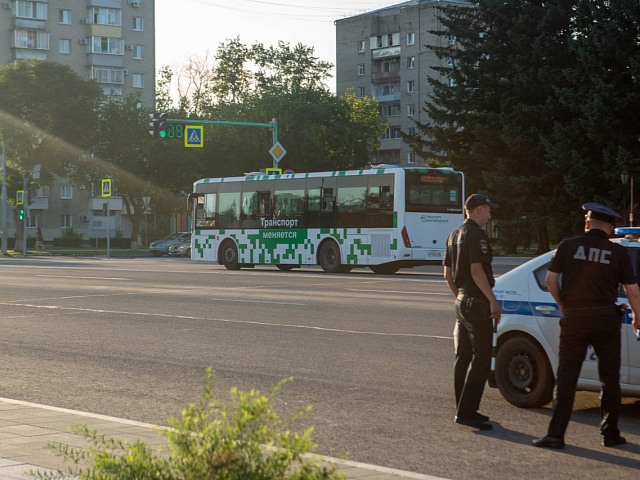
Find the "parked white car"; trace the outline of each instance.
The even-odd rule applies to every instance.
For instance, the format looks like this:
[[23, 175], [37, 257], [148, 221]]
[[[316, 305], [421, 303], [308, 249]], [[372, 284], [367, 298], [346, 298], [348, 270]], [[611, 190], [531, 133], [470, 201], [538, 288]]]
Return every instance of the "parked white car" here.
[[[557, 369], [560, 331], [560, 312], [544, 281], [553, 252], [548, 252], [497, 278], [494, 290], [502, 311], [502, 318], [498, 327], [498, 340], [495, 366], [489, 384], [498, 388], [507, 401], [519, 407], [539, 407], [551, 401], [555, 382], [555, 373]], [[640, 342], [633, 329], [631, 309], [627, 307], [627, 312], [623, 319], [622, 332], [621, 384], [623, 396], [640, 397]], [[578, 390], [601, 391], [594, 350], [590, 347], [583, 365], [578, 384]], [[636, 272], [640, 272], [639, 266], [640, 254], [640, 228], [616, 228], [616, 234], [623, 234], [627, 237], [614, 240], [627, 248]], [[618, 304], [628, 303], [621, 286]]]

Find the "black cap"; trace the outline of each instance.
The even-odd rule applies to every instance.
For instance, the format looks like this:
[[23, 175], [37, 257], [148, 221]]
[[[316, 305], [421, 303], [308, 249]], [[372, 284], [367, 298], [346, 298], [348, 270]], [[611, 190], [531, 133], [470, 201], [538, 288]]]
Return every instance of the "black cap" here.
[[616, 220], [621, 218], [621, 215], [611, 209], [610, 208], [598, 203], [585, 203], [582, 207], [582, 209], [588, 211], [591, 218], [605, 222], [615, 226]]
[[466, 200], [464, 206], [466, 210], [470, 211], [477, 207], [484, 205], [489, 205], [493, 209], [499, 208], [499, 205], [489, 200], [489, 198], [482, 194], [471, 194]]

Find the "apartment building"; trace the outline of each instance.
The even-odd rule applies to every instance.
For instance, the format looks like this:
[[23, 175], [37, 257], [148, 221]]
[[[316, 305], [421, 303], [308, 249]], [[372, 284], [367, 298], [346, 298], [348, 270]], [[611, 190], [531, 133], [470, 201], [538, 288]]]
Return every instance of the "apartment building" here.
[[[106, 95], [116, 98], [123, 98], [132, 94], [139, 94], [144, 105], [152, 108], [155, 102], [155, 0], [66, 0], [0, 1], [0, 65], [7, 65], [20, 60], [46, 60], [70, 66], [80, 77], [98, 82]], [[116, 216], [104, 217], [100, 187], [89, 185], [72, 185], [68, 179], [59, 178], [53, 185], [32, 190], [35, 195], [27, 213], [28, 235], [35, 236], [36, 227], [42, 228], [45, 241], [60, 236], [62, 229], [72, 228], [90, 238], [130, 234], [130, 224], [123, 209], [122, 199], [116, 196], [110, 199], [110, 209]], [[16, 226], [8, 227], [11, 237]]]
[[441, 29], [438, 8], [447, 5], [470, 6], [470, 2], [459, 0], [412, 0], [336, 21], [336, 89], [338, 94], [343, 94], [350, 90], [359, 97], [371, 96], [378, 102], [380, 115], [387, 120], [388, 127], [380, 141], [379, 150], [373, 154], [372, 163], [396, 164], [404, 166], [428, 164], [428, 159], [416, 158], [408, 145], [402, 140], [401, 132], [416, 134], [415, 120], [424, 124], [428, 119], [423, 107], [433, 90], [427, 79], [431, 77], [446, 82], [432, 67], [440, 66], [442, 62], [426, 45], [441, 45], [444, 41], [455, 46], [455, 39], [446, 40], [430, 32]]

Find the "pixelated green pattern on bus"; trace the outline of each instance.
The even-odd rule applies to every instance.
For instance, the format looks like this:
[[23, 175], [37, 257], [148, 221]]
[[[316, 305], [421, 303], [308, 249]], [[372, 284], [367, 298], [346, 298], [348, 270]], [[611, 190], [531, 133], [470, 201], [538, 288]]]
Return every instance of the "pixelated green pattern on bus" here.
[[[365, 240], [369, 237], [362, 233], [362, 229], [328, 228], [326, 229], [289, 229], [242, 230], [228, 234], [238, 245], [239, 262], [247, 264], [276, 264], [283, 263], [312, 264], [316, 262], [316, 246], [326, 239], [331, 238], [341, 246], [342, 251], [346, 252], [346, 263], [353, 265], [360, 263], [359, 259], [372, 255], [372, 245]], [[194, 250], [199, 259], [212, 259], [217, 256], [217, 252], [212, 250], [217, 247], [217, 239], [225, 236], [225, 230], [221, 230], [205, 236], [201, 235], [202, 231], [197, 231], [194, 243]], [[394, 253], [398, 248], [398, 242], [394, 237], [389, 249]]]

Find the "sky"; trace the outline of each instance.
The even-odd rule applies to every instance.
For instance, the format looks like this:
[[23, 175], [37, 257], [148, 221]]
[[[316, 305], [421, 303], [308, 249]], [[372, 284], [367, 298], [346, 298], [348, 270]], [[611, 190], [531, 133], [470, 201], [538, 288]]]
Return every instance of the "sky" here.
[[[276, 45], [281, 40], [292, 45], [299, 43], [314, 48], [316, 56], [321, 60], [328, 61], [335, 65], [335, 20], [352, 16], [402, 2], [401, 0], [195, 0], [155, 0], [156, 30], [156, 72], [164, 65], [176, 66], [183, 64], [188, 57], [204, 58], [208, 51], [210, 58], [217, 51], [219, 44], [238, 37], [243, 44], [250, 45], [259, 42], [267, 46]], [[328, 83], [331, 90], [335, 92], [335, 79], [331, 78]]]

